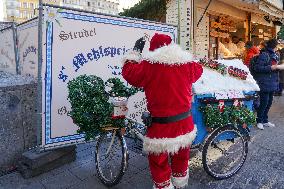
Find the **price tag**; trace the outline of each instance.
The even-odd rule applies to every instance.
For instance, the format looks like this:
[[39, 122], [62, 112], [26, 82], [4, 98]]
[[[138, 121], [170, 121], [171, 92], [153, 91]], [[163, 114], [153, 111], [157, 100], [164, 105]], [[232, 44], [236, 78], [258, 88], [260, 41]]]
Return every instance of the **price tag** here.
[[228, 95], [227, 92], [216, 92], [215, 94], [215, 98], [219, 100], [220, 99], [228, 99]]
[[215, 94], [215, 98], [219, 100], [220, 99], [236, 99], [243, 98], [245, 97], [243, 93], [244, 92], [239, 91], [231, 90], [230, 91], [222, 92], [216, 92]]

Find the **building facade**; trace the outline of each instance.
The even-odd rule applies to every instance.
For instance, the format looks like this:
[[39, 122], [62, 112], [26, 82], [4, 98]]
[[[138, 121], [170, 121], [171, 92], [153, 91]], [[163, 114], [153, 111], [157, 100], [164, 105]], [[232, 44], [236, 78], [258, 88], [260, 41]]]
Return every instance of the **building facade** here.
[[94, 12], [109, 14], [114, 15], [118, 15], [119, 11], [119, 2], [116, 0], [86, 0], [86, 4], [85, 5], [84, 10], [86, 10]]
[[[118, 15], [119, 11], [119, 4], [118, 0], [43, 0], [44, 2], [45, 3], [59, 5], [61, 6], [73, 8], [85, 10], [94, 12], [114, 15]], [[38, 7], [38, 0], [4, 0], [3, 4], [4, 10], [3, 8], [4, 16], [4, 21], [13, 21], [19, 23], [23, 22], [36, 16]]]
[[20, 15], [20, 10], [19, 12], [20, 5], [18, 0], [4, 0], [3, 3], [3, 9], [4, 17], [4, 21], [15, 21], [17, 22]]
[[32, 18], [35, 17], [35, 13], [37, 12], [36, 10], [38, 7], [38, 0], [19, 0], [20, 5], [19, 10], [19, 15], [18, 22], [22, 22], [24, 21]]
[[86, 2], [87, 4], [86, 0], [61, 0], [60, 2], [60, 6], [62, 6], [72, 8], [80, 9], [84, 9], [85, 6], [86, 8]]

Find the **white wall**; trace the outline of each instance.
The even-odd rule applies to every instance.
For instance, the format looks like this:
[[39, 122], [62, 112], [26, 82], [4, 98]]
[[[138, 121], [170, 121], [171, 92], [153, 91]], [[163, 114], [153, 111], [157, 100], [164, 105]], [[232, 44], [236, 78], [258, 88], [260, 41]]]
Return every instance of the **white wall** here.
[[[193, 29], [192, 20], [193, 22], [192, 0], [183, 0], [181, 1], [180, 2], [180, 44], [184, 50], [192, 51]], [[178, 0], [172, 0], [167, 4], [167, 8], [166, 23], [174, 25], [178, 25]]]

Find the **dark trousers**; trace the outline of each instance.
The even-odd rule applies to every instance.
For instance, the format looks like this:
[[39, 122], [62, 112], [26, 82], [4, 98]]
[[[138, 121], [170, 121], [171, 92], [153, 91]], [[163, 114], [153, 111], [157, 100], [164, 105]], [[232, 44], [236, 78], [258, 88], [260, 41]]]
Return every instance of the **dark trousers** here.
[[284, 83], [279, 83], [279, 92], [282, 93], [283, 91]]
[[268, 123], [268, 113], [271, 107], [273, 100], [273, 92], [260, 92], [259, 94], [260, 98], [260, 102], [259, 106], [257, 110], [257, 123]]

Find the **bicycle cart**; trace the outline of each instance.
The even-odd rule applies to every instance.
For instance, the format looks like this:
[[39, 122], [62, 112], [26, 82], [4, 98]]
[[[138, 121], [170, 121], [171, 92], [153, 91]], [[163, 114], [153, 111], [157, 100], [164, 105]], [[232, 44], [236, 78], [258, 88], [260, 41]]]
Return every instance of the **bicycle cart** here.
[[[195, 95], [192, 108], [192, 115], [195, 121], [198, 132], [197, 136], [191, 148], [198, 148], [202, 153], [202, 161], [205, 171], [211, 176], [216, 179], [223, 179], [230, 178], [240, 170], [246, 159], [248, 151], [248, 143], [250, 138], [249, 133], [249, 127], [244, 127], [240, 125], [236, 125], [230, 124], [210, 130], [206, 126], [203, 121], [203, 117], [199, 107], [217, 101], [213, 95]], [[121, 129], [113, 127], [109, 127], [105, 128], [105, 133], [100, 135], [97, 141], [95, 157], [96, 161], [96, 167], [98, 175], [103, 184], [107, 186], [114, 186], [120, 181], [127, 168], [128, 150], [125, 137], [131, 137], [143, 141], [143, 135], [146, 128], [144, 128], [142, 123], [139, 123], [127, 117], [126, 122], [126, 129]], [[243, 101], [245, 106], [252, 110], [253, 104], [254, 92], [245, 94]], [[229, 98], [225, 103], [228, 105], [232, 105], [234, 101]]]
[[[209, 83], [211, 88], [218, 88], [218, 82], [225, 84], [222, 89], [238, 88], [237, 92], [228, 90], [229, 92], [218, 93], [218, 91], [212, 92], [204, 89], [207, 77], [202, 78], [193, 88], [196, 93], [193, 98], [192, 107], [192, 115], [198, 131], [197, 136], [191, 147], [196, 148], [202, 152], [202, 163], [205, 170], [210, 176], [216, 179], [226, 179], [231, 177], [237, 173], [243, 165], [246, 159], [248, 151], [248, 143], [250, 139], [249, 131], [250, 125], [245, 122], [241, 125], [236, 122], [231, 122], [227, 120], [226, 124], [211, 126], [205, 124], [210, 122], [204, 121], [206, 116], [202, 108], [214, 106], [214, 105], [219, 107], [220, 103], [227, 107], [235, 107], [237, 103], [248, 110], [252, 112], [253, 108], [253, 101], [255, 97], [255, 91], [259, 89], [249, 72], [245, 72], [242, 69], [235, 69], [231, 66], [233, 62], [224, 61], [220, 61], [223, 63], [210, 62], [203, 61], [204, 66], [210, 69], [204, 69], [203, 75], [219, 79]], [[105, 132], [102, 133], [97, 140], [95, 157], [96, 159], [96, 167], [98, 175], [102, 183], [107, 186], [112, 186], [118, 184], [127, 168], [128, 154], [128, 150], [126, 142], [126, 137], [131, 137], [143, 142], [143, 137], [146, 129], [143, 124], [128, 118], [126, 120], [126, 127], [123, 129], [113, 127], [105, 128]], [[214, 70], [217, 66], [228, 69], [230, 76], [224, 76], [222, 70]], [[229, 117], [232, 116], [243, 118], [244, 114], [230, 114]], [[246, 70], [242, 65], [241, 60], [233, 63]], [[226, 82], [233, 82], [233, 84], [239, 86], [226, 85]], [[239, 76], [233, 70], [241, 73]], [[211, 119], [207, 116], [207, 121]], [[245, 78], [249, 77], [249, 81]], [[214, 66], [210, 67], [212, 63]], [[214, 117], [215, 115], [209, 115]], [[249, 75], [244, 75], [244, 73]]]
[[[200, 60], [205, 68], [202, 77], [194, 84], [193, 88], [194, 94], [192, 104], [191, 112], [198, 131], [197, 136], [191, 147], [198, 149], [202, 152], [202, 163], [205, 170], [209, 175], [216, 179], [224, 179], [229, 178], [236, 174], [242, 167], [246, 159], [248, 151], [248, 143], [250, 139], [249, 130], [250, 126], [255, 123], [255, 117], [253, 111], [253, 103], [255, 92], [259, 90], [258, 86], [241, 61], [234, 62], [222, 61], [218, 62], [209, 60]], [[128, 147], [126, 143], [129, 137], [143, 144], [143, 139], [147, 129], [143, 124], [133, 119], [126, 117], [127, 113], [127, 99], [138, 92], [138, 89], [128, 88], [117, 78], [109, 78], [105, 85], [111, 87], [106, 93], [105, 89], [104, 82], [100, 77], [82, 75], [68, 83], [69, 93], [69, 98], [73, 107], [70, 115], [75, 123], [80, 126], [81, 131], [85, 131], [86, 137], [96, 136], [95, 159], [97, 173], [102, 183], [107, 186], [113, 186], [119, 183], [127, 169], [128, 161]], [[108, 103], [112, 98], [112, 106]], [[236, 69], [233, 65], [239, 66]]]

